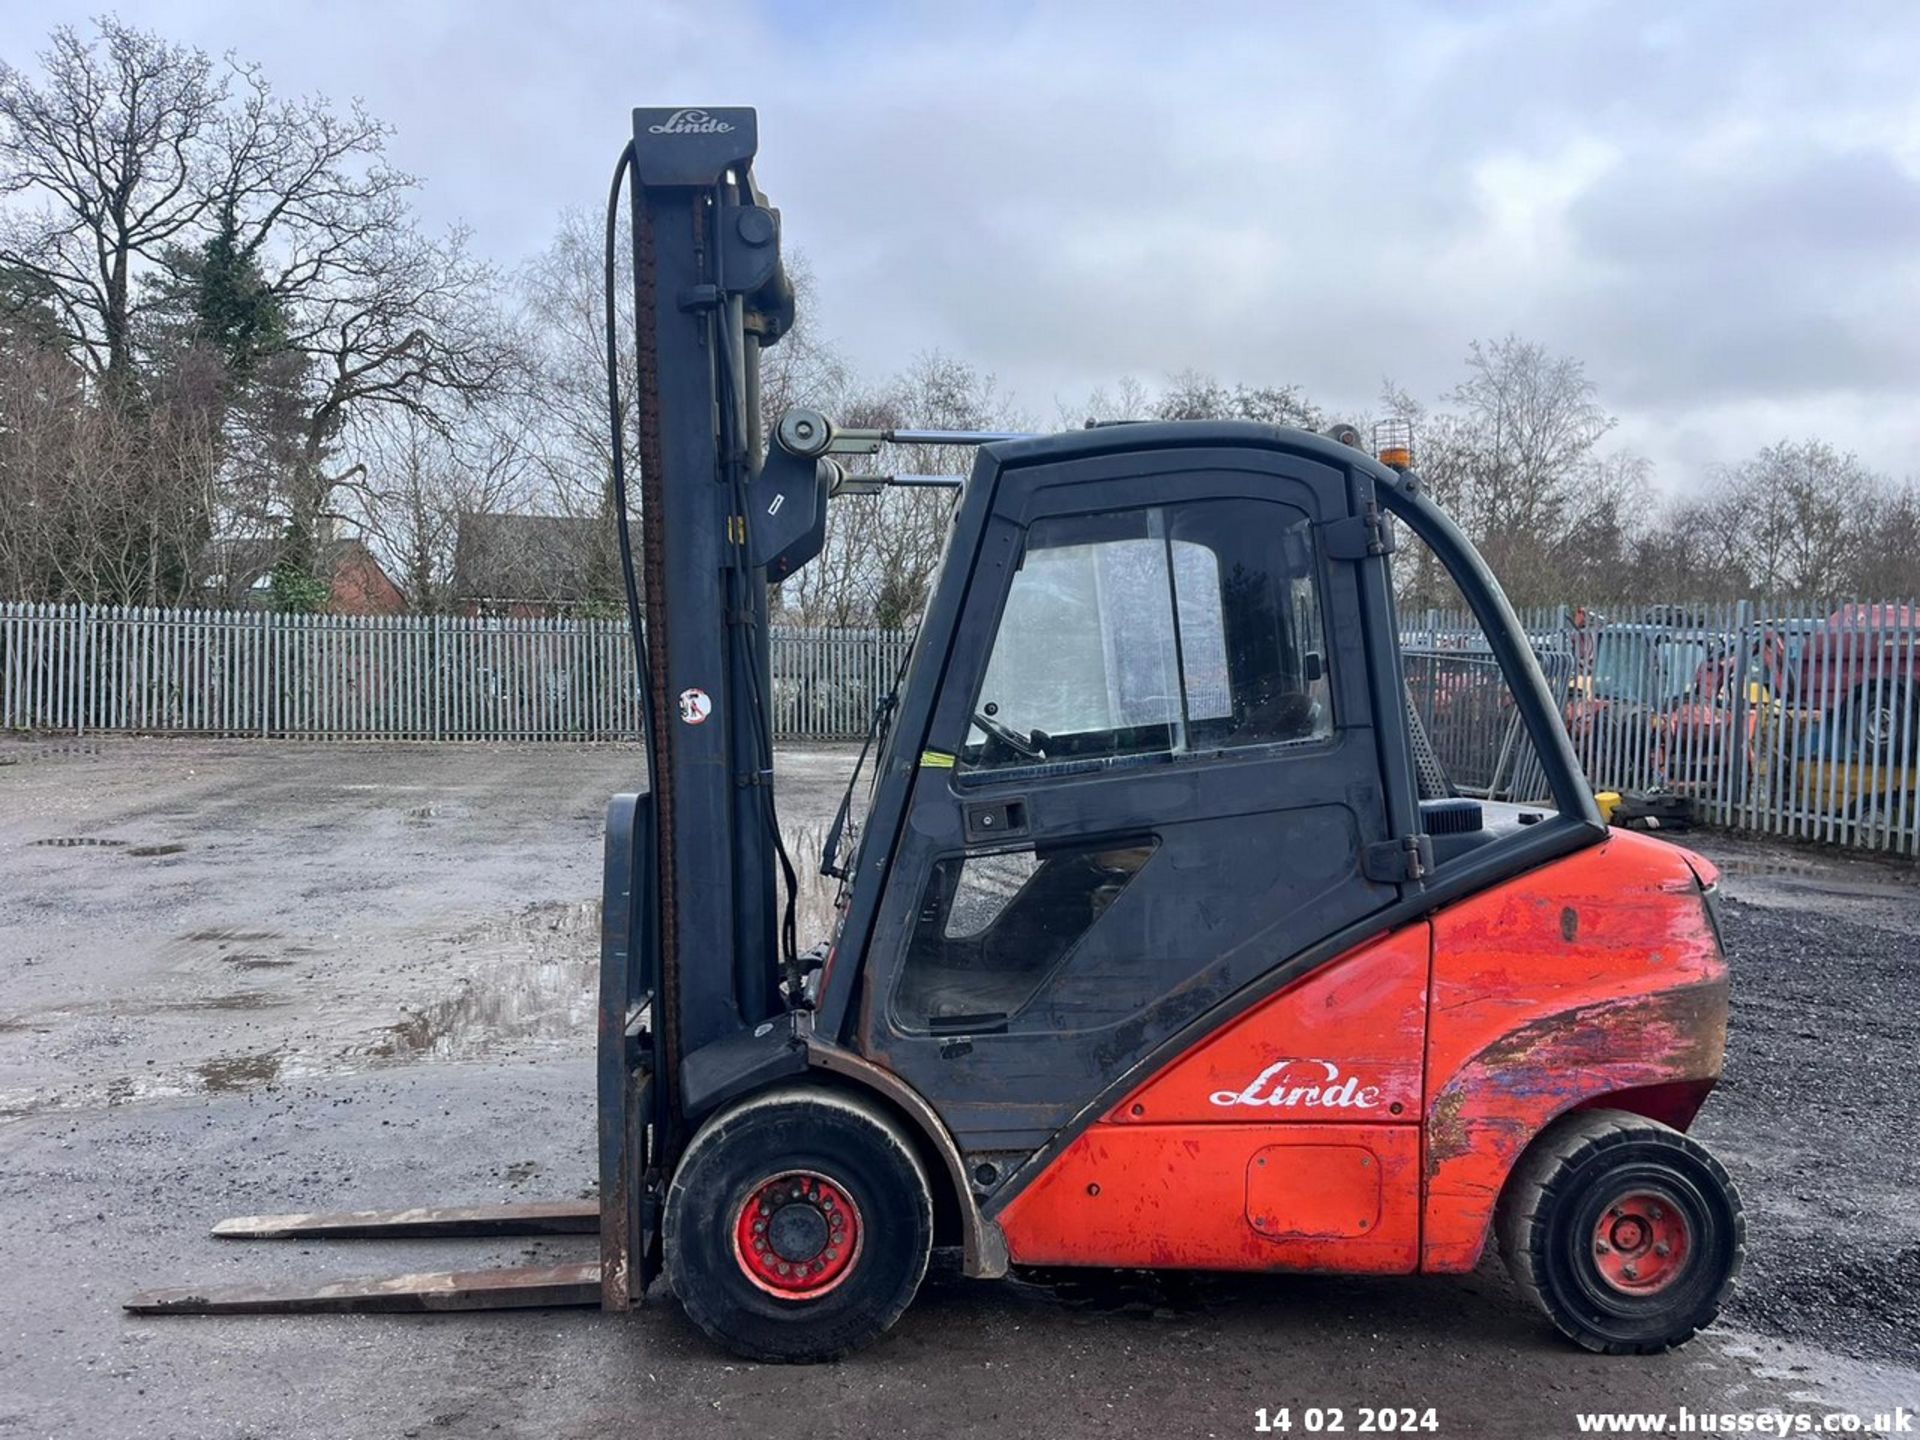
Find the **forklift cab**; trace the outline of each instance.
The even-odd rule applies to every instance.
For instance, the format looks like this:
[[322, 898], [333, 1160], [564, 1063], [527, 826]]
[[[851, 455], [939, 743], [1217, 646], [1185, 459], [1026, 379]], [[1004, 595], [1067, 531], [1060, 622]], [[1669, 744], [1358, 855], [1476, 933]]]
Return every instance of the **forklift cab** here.
[[[1043, 1144], [1077, 1112], [1213, 1005], [1390, 907], [1430, 863], [1403, 705], [1375, 706], [1373, 694], [1400, 694], [1377, 466], [1359, 452], [1317, 437], [1252, 425], [1183, 423], [1113, 427], [987, 448], [959, 500], [949, 552], [934, 585], [861, 848], [817, 1025], [836, 1028], [926, 1094], [964, 1149], [991, 1152], [994, 1168]], [[841, 1008], [847, 956], [862, 956], [859, 1014]]]
[[[958, 503], [840, 907], [840, 923], [810, 1018], [815, 1046], [842, 1045], [923, 1095], [951, 1138], [983, 1217], [1013, 1203], [1036, 1174], [1176, 1056], [1368, 940], [1412, 925], [1447, 900], [1593, 844], [1606, 834], [1569, 751], [1545, 682], [1484, 565], [1410, 477], [1330, 438], [1236, 421], [1114, 426], [983, 447]], [[1485, 806], [1451, 797], [1404, 698], [1390, 568], [1395, 536], [1394, 513], [1443, 559], [1478, 610], [1553, 789], [1548, 806]], [[1413, 1140], [1421, 1112], [1425, 941], [1408, 949], [1362, 1052], [1377, 1061], [1359, 1092], [1398, 1095], [1377, 1106], [1385, 1149]], [[1371, 1224], [1361, 1268], [1416, 1268], [1417, 1183], [1399, 1200], [1406, 1230], [1387, 1257]], [[1355, 1119], [1353, 1105], [1320, 1107], [1309, 1120]], [[1226, 1105], [1201, 1110], [1202, 1122], [1246, 1118]]]

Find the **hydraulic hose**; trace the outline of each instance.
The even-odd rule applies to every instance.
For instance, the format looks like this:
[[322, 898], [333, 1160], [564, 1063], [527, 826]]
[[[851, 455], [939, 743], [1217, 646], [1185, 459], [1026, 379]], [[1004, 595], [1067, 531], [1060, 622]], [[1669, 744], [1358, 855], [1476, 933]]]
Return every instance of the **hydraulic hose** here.
[[645, 689], [651, 670], [631, 541], [625, 458], [624, 412], [620, 395], [616, 250], [618, 212], [622, 187], [634, 158], [631, 140], [620, 153], [611, 184], [605, 219], [605, 270], [604, 277], [606, 368], [611, 448], [611, 468], [617, 537], [631, 641], [636, 667], [635, 678], [650, 793], [658, 795], [658, 773], [651, 698]]

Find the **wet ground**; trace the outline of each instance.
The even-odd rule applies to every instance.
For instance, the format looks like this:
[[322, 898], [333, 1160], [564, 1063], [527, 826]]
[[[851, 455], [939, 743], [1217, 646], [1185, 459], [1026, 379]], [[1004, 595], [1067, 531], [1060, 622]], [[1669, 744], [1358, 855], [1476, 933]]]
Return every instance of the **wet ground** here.
[[[797, 1370], [742, 1365], [710, 1349], [666, 1297], [629, 1318], [587, 1313], [164, 1321], [125, 1318], [116, 1301], [138, 1286], [589, 1257], [590, 1240], [222, 1246], [204, 1235], [222, 1214], [583, 1195], [592, 1187], [591, 1018], [601, 806], [640, 772], [637, 755], [620, 749], [0, 741], [0, 1436], [811, 1435], [1001, 1434], [1043, 1423], [1053, 1435], [1249, 1435], [1259, 1406], [1345, 1405], [1434, 1406], [1444, 1434], [1570, 1435], [1573, 1410], [1826, 1404], [1864, 1410], [1920, 1401], [1920, 1147], [1908, 1118], [1920, 1031], [1920, 887], [1913, 870], [1724, 838], [1693, 838], [1727, 868], [1726, 934], [1739, 968], [1729, 1076], [1700, 1123], [1743, 1187], [1753, 1224], [1747, 1280], [1726, 1325], [1675, 1355], [1602, 1361], [1544, 1335], [1493, 1266], [1464, 1281], [1093, 1278], [1063, 1287], [935, 1279], [889, 1341], [841, 1365]], [[816, 837], [852, 754], [827, 747], [782, 755], [784, 813]]]

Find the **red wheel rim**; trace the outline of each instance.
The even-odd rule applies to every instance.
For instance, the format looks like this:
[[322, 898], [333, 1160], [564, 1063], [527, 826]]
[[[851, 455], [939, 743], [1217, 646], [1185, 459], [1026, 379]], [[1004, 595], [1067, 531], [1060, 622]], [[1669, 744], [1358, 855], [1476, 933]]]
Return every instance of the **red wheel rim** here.
[[1685, 1270], [1692, 1246], [1691, 1226], [1684, 1213], [1669, 1195], [1653, 1190], [1636, 1190], [1616, 1198], [1596, 1222], [1592, 1244], [1594, 1264], [1602, 1280], [1611, 1288], [1626, 1295], [1647, 1295], [1663, 1290]]
[[760, 1289], [781, 1299], [806, 1300], [821, 1297], [843, 1281], [859, 1257], [863, 1238], [860, 1211], [840, 1185], [817, 1172], [798, 1170], [775, 1175], [753, 1187], [734, 1215], [733, 1228], [735, 1258], [746, 1277]]

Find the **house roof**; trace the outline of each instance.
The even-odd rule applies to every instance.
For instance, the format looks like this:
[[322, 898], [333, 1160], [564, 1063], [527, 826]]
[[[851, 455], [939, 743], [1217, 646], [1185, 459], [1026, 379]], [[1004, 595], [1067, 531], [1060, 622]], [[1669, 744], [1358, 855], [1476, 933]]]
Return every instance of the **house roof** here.
[[[279, 537], [240, 536], [213, 539], [206, 543], [201, 556], [201, 573], [205, 575], [207, 588], [218, 591], [227, 601], [237, 604], [268, 577], [284, 552], [285, 542]], [[332, 576], [344, 560], [362, 555], [372, 558], [360, 540], [348, 538], [329, 541], [318, 547], [316, 571], [321, 575]]]
[[579, 602], [588, 598], [596, 548], [600, 539], [600, 525], [596, 519], [530, 514], [468, 512], [460, 517], [452, 582], [457, 600], [554, 604]]

